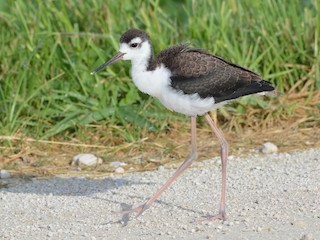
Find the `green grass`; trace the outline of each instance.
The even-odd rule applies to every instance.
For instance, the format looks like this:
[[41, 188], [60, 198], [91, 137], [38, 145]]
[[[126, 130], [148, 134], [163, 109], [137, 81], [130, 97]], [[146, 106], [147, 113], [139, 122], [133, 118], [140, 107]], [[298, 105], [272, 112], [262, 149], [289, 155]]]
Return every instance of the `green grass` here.
[[[168, 128], [170, 122], [177, 119], [185, 121], [187, 118], [178, 114], [168, 113], [161, 104], [137, 90], [130, 78], [130, 64], [124, 62], [116, 64], [93, 76], [89, 73], [118, 51], [118, 40], [122, 32], [132, 27], [143, 29], [149, 33], [156, 53], [169, 45], [189, 40], [195, 46], [209, 49], [214, 54], [258, 72], [267, 80], [273, 82], [279, 91], [285, 93], [295, 86], [294, 92], [307, 91], [309, 97], [320, 88], [320, 61], [319, 38], [320, 32], [319, 0], [292, 0], [289, 5], [286, 0], [244, 1], [193, 1], [189, 0], [171, 1], [143, 1], [65, 0], [48, 1], [38, 0], [29, 1], [19, 0], [0, 1], [0, 120], [0, 134], [24, 136], [40, 139], [62, 138], [66, 140], [79, 137], [85, 140], [91, 131], [95, 131], [104, 136], [117, 136], [127, 141], [135, 141], [151, 133]], [[250, 106], [256, 109], [274, 109], [275, 114], [281, 114], [289, 109], [279, 101], [253, 97], [244, 98], [228, 107], [231, 112], [235, 112], [240, 121], [246, 121], [246, 108]], [[99, 132], [99, 126], [108, 126], [107, 131]], [[220, 111], [224, 116], [228, 116], [227, 111]]]

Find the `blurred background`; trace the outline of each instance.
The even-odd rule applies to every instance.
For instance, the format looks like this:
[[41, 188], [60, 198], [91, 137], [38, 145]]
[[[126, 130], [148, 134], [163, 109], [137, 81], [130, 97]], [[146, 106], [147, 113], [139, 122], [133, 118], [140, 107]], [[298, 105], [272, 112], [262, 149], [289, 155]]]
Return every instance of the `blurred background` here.
[[[182, 160], [188, 154], [190, 121], [188, 117], [168, 111], [156, 100], [138, 91], [131, 79], [130, 63], [122, 61], [91, 77], [90, 72], [107, 60], [118, 51], [120, 35], [129, 28], [137, 28], [147, 31], [151, 38], [155, 53], [171, 45], [183, 42], [190, 42], [192, 46], [206, 48], [213, 54], [257, 72], [266, 80], [272, 82], [277, 89], [278, 96], [271, 98], [255, 96], [244, 97], [211, 114], [225, 133], [231, 147], [231, 154], [256, 148], [265, 141], [273, 141], [283, 151], [319, 146], [320, 106], [320, 44], [320, 3], [316, 0], [254, 0], [199, 1], [191, 0], [168, 1], [116, 0], [31, 0], [1, 0], [0, 5], [0, 147], [0, 167], [19, 173], [30, 171], [34, 174], [50, 174], [70, 171], [69, 160], [76, 154], [86, 152], [94, 153], [103, 159], [103, 166], [84, 169], [104, 173], [109, 171], [106, 163], [119, 160], [128, 163], [132, 170], [153, 169], [165, 162]], [[199, 131], [199, 150], [201, 159], [219, 155], [219, 147], [205, 122], [200, 118], [198, 123]]]

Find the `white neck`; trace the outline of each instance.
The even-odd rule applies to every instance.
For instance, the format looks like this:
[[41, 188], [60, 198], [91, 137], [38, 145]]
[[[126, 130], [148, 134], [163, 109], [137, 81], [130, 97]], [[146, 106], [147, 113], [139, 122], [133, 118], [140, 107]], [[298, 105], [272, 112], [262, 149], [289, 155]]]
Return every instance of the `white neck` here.
[[147, 68], [149, 63], [149, 59], [143, 58], [139, 58], [141, 59], [133, 59], [131, 60], [132, 68], [132, 72], [136, 72], [137, 71], [142, 72], [146, 72], [147, 70]]
[[134, 49], [130, 48], [128, 44], [122, 43], [120, 47], [120, 52], [126, 53], [123, 57], [124, 60], [131, 60], [132, 66], [132, 78], [135, 84], [138, 88], [141, 91], [155, 97], [160, 98], [163, 93], [163, 89], [170, 84], [170, 71], [162, 65], [158, 66], [153, 70], [148, 70], [148, 66], [152, 57], [152, 49], [151, 45], [149, 41], [146, 41], [141, 43], [140, 49]]
[[164, 87], [167, 87], [170, 83], [170, 71], [163, 66], [165, 65], [161, 65], [155, 68], [154, 70], [150, 71], [147, 70], [148, 65], [149, 61], [145, 60], [146, 61], [132, 61], [132, 78], [135, 84], [138, 88], [141, 91], [155, 97], [160, 98], [163, 92]]

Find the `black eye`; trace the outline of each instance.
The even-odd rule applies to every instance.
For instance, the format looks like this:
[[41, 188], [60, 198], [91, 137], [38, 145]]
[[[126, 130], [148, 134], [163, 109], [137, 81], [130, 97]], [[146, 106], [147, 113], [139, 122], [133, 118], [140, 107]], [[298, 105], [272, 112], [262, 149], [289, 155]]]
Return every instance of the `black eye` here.
[[132, 43], [130, 46], [130, 47], [135, 48], [138, 46], [138, 43]]

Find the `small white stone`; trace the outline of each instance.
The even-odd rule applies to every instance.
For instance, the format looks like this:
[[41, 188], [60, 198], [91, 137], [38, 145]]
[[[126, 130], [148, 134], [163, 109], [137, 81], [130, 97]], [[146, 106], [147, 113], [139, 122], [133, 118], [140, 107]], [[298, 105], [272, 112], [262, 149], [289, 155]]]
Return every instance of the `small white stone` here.
[[307, 223], [302, 220], [297, 220], [291, 223], [291, 225], [292, 225], [299, 228], [306, 228], [307, 227]]
[[220, 225], [219, 224], [216, 228], [216, 230], [222, 230], [223, 227]]
[[301, 240], [314, 240], [314, 239], [313, 235], [309, 233], [310, 234], [306, 234], [302, 236]]
[[164, 171], [165, 170], [164, 166], [160, 165], [157, 170], [160, 171]]
[[115, 169], [119, 167], [126, 166], [127, 164], [123, 162], [118, 161], [114, 161], [110, 163], [110, 167], [114, 168]]
[[120, 167], [119, 167], [115, 169], [115, 173], [120, 173], [118, 174], [122, 173], [121, 174], [125, 172], [124, 168]]
[[312, 145], [314, 143], [310, 141], [305, 141], [305, 144], [308, 145]]
[[278, 149], [278, 147], [274, 144], [270, 142], [265, 142], [267, 143], [264, 143], [261, 149], [262, 152], [266, 154], [268, 154], [277, 153]]
[[229, 226], [233, 226], [235, 224], [232, 222], [230, 222], [226, 225]]
[[102, 159], [95, 156], [95, 155], [87, 153], [83, 153], [85, 154], [79, 154], [73, 157], [73, 160], [71, 164], [72, 166], [76, 165], [78, 166], [82, 164], [85, 165], [89, 166], [101, 164], [102, 163]]
[[0, 171], [0, 179], [10, 178], [11, 177], [10, 172], [9, 174], [6, 170], [2, 169]]

